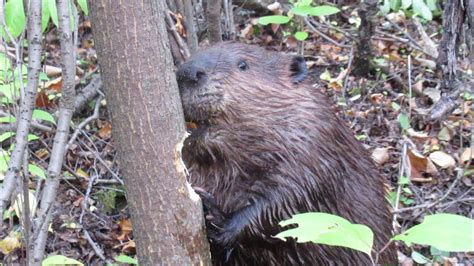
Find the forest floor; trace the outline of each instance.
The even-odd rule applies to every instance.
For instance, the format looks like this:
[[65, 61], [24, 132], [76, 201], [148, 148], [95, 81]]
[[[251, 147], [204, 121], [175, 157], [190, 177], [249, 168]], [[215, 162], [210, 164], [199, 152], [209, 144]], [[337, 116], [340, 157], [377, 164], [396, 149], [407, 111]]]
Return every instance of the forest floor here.
[[[390, 187], [389, 199], [393, 204], [399, 197], [399, 204], [393, 207], [397, 213], [397, 230], [402, 231], [422, 221], [425, 215], [441, 212], [455, 213], [474, 218], [474, 199], [472, 158], [473, 120], [473, 92], [464, 91], [459, 99], [458, 106], [451, 114], [439, 121], [429, 121], [429, 108], [440, 99], [439, 78], [436, 74], [435, 61], [428, 51], [435, 49], [441, 37], [439, 17], [422, 25], [397, 13], [390, 16], [381, 17], [372, 44], [375, 60], [381, 68], [372, 72], [369, 78], [359, 78], [352, 75], [350, 65], [354, 55], [351, 38], [346, 37], [355, 34], [356, 27], [341, 15], [331, 22], [320, 20], [321, 29], [333, 42], [313, 32], [306, 41], [304, 53], [313, 80], [333, 104], [334, 112], [346, 122], [358, 140], [364, 144], [380, 167]], [[63, 167], [65, 180], [61, 183], [48, 241], [46, 254], [59, 254], [76, 259], [86, 264], [104, 264], [98, 253], [112, 262], [120, 253], [134, 258], [135, 245], [112, 134], [112, 125], [107, 112], [107, 103], [102, 99], [99, 104], [99, 117], [80, 130], [76, 141], [70, 148]], [[292, 37], [283, 37], [281, 28], [257, 26], [254, 19], [242, 18], [238, 24], [239, 41], [264, 46], [270, 49], [296, 53], [298, 42]], [[87, 86], [91, 76], [97, 74], [98, 67], [89, 20], [84, 19], [79, 27], [80, 46], [78, 50], [80, 88]], [[474, 254], [460, 253], [441, 253], [425, 247], [416, 245], [411, 248], [400, 246], [400, 255], [405, 266], [413, 264], [411, 257], [412, 250], [418, 252], [429, 258], [438, 260], [439, 265], [453, 265], [457, 263], [474, 264]], [[36, 102], [37, 107], [54, 113], [57, 108], [57, 96], [61, 84], [60, 73], [49, 73]], [[39, 131], [40, 140], [29, 145], [30, 157], [39, 166], [46, 167], [53, 140], [51, 133]], [[59, 45], [56, 29], [52, 26], [45, 38], [46, 52], [45, 65], [59, 67]], [[93, 114], [97, 102], [93, 102], [75, 114], [74, 123], [78, 124]], [[457, 67], [461, 73], [468, 73], [469, 61], [466, 50], [461, 49]], [[19, 249], [7, 255], [2, 255], [5, 262], [19, 262], [25, 251]], [[0, 231], [7, 232], [19, 223], [17, 219], [9, 218]], [[89, 240], [85, 235], [85, 230], [90, 236]], [[6, 236], [0, 233], [0, 239]]]

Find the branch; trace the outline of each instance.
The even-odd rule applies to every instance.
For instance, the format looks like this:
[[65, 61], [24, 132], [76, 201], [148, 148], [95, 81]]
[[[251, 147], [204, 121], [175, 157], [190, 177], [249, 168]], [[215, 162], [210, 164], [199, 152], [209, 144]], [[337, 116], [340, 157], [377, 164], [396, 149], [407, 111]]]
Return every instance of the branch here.
[[78, 125], [68, 143], [65, 148], [67, 150], [69, 149], [70, 145], [72, 145], [76, 139], [81, 130], [88, 124], [94, 120], [98, 119], [99, 117], [99, 113], [100, 103], [103, 98], [101, 97], [103, 96], [99, 96], [96, 101], [93, 114], [89, 117], [87, 118]]
[[[24, 97], [21, 98], [19, 116], [15, 140], [16, 145], [11, 155], [8, 169], [2, 184], [0, 186], [0, 214], [2, 214], [17, 184], [16, 180], [20, 173], [22, 162], [24, 158], [24, 153], [28, 143], [27, 138], [30, 128], [38, 83], [38, 79], [41, 68], [42, 38], [41, 29], [41, 0], [31, 0], [28, 10], [28, 69], [28, 82], [25, 90]], [[4, 219], [0, 219], [0, 228], [2, 221]], [[0, 9], [1, 13], [3, 13], [3, 9]]]
[[309, 28], [320, 36], [324, 39], [337, 46], [344, 48], [351, 48], [351, 46], [349, 45], [342, 44], [334, 40], [322, 32], [317, 29], [308, 18], [305, 18], [305, 23]]
[[89, 102], [96, 97], [99, 92], [99, 91], [103, 84], [100, 75], [94, 75], [88, 85], [82, 89], [80, 93], [76, 96], [75, 103], [75, 111], [76, 113], [82, 110], [87, 104]]
[[62, 61], [61, 66], [63, 75], [62, 96], [60, 101], [59, 116], [57, 130], [54, 140], [53, 148], [47, 173], [47, 180], [42, 195], [36, 230], [39, 230], [38, 239], [32, 239], [31, 243], [35, 243], [33, 250], [33, 258], [29, 260], [32, 265], [40, 265], [43, 258], [45, 246], [47, 238], [49, 221], [51, 217], [58, 188], [60, 179], [60, 173], [66, 152], [65, 148], [68, 140], [69, 132], [69, 127], [74, 110], [75, 104], [75, 50], [70, 25], [69, 0], [56, 0], [59, 20], [59, 32]]

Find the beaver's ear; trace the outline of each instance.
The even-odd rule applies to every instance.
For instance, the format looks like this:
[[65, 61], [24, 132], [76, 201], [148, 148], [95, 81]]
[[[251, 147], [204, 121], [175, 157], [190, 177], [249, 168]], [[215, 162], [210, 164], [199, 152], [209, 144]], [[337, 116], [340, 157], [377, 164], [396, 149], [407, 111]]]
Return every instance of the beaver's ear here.
[[308, 72], [305, 60], [303, 57], [299, 56], [294, 56], [291, 58], [290, 69], [291, 75], [293, 83], [297, 84], [303, 81], [306, 77]]

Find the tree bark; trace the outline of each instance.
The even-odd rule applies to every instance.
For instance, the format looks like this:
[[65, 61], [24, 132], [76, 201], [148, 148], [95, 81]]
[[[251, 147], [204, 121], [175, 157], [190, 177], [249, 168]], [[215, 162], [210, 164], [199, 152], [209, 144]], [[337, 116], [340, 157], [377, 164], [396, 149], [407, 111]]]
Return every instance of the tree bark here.
[[185, 135], [185, 130], [182, 109], [177, 87], [164, 19], [164, 1], [145, 0], [138, 4], [133, 1], [126, 1], [119, 5], [112, 0], [89, 1], [91, 12], [92, 25], [109, 109], [111, 114], [114, 138], [116, 143], [128, 201], [131, 213], [138, 258], [141, 265], [208, 265], [210, 261], [209, 249], [205, 234], [200, 201], [187, 188], [184, 170], [180, 155], [181, 145]]
[[209, 39], [210, 43], [216, 43], [222, 41], [221, 20], [221, 12], [222, 0], [209, 0], [207, 6], [207, 16]]
[[198, 42], [196, 26], [194, 13], [194, 9], [192, 4], [192, 0], [184, 0], [185, 22], [187, 38], [187, 43], [192, 54], [193, 53], [198, 49]]
[[441, 73], [442, 77], [442, 90], [444, 90], [451, 87], [456, 78], [457, 50], [459, 43], [459, 39], [465, 16], [465, 11], [461, 0], [448, 0], [445, 4], [443, 12], [443, 33], [439, 48], [439, 55], [437, 61], [437, 66]]
[[473, 28], [474, 24], [474, 0], [468, 0], [464, 1], [458, 0], [448, 0], [445, 4], [443, 12], [443, 35], [438, 49], [439, 53], [437, 60], [437, 67], [441, 82], [441, 97], [439, 101], [435, 103], [431, 109], [429, 119], [433, 121], [439, 121], [443, 119], [454, 110], [459, 104], [458, 98], [462, 91], [468, 89], [472, 89], [473, 84], [468, 81], [463, 81], [463, 77], [459, 77], [456, 69], [457, 65], [458, 48], [461, 40], [460, 36], [464, 26], [466, 36], [465, 41], [470, 53], [471, 66], [474, 58], [472, 41], [474, 30]]
[[356, 41], [356, 47], [354, 55], [354, 68], [353, 73], [358, 76], [367, 77], [369, 73], [372, 60], [371, 43], [371, 39], [373, 35], [375, 30], [376, 20], [376, 14], [378, 11], [378, 0], [364, 0], [358, 12], [359, 16], [361, 19], [361, 23], [358, 30], [358, 38]]

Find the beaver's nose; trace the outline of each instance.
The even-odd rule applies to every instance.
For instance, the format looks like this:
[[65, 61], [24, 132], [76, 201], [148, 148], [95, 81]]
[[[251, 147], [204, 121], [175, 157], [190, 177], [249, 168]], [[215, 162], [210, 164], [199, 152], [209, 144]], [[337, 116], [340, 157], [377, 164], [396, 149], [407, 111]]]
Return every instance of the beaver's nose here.
[[197, 66], [191, 62], [189, 62], [180, 66], [177, 72], [177, 78], [178, 84], [187, 83], [197, 83], [202, 80], [205, 76], [205, 72], [204, 69]]

